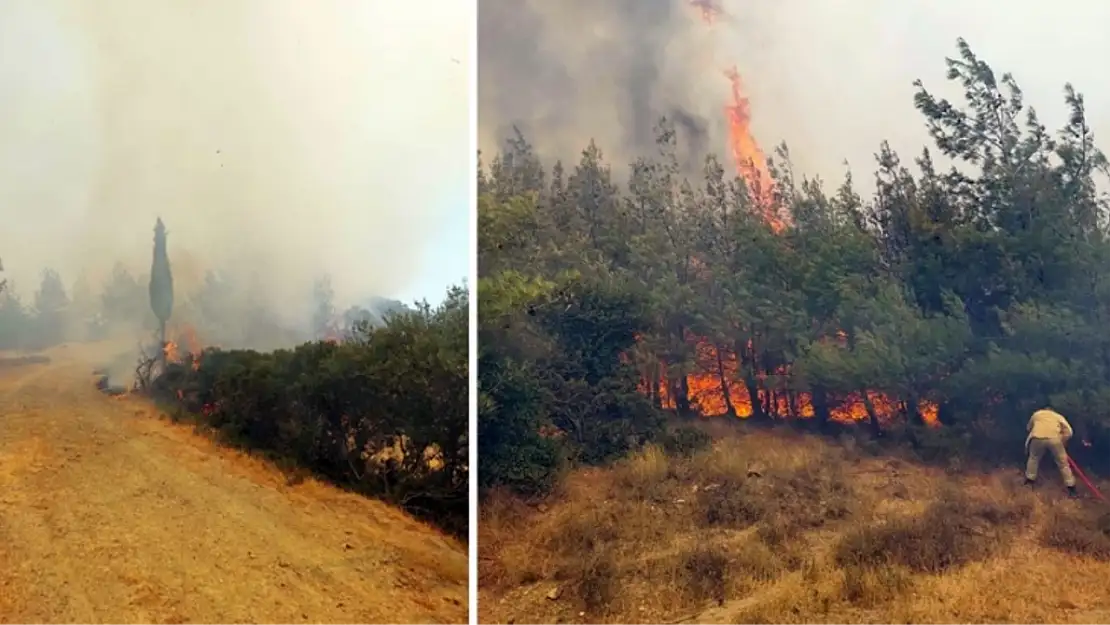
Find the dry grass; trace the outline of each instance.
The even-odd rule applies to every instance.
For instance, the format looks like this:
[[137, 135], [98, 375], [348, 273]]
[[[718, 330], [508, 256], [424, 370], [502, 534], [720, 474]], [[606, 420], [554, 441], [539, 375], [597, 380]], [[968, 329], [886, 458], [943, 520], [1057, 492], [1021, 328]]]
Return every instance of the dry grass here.
[[[493, 496], [483, 507], [479, 526], [481, 622], [789, 622], [1095, 622], [1110, 619], [1110, 591], [1103, 582], [1110, 573], [1110, 517], [1090, 508], [1092, 501], [1074, 502], [1047, 488], [1034, 493], [1022, 488], [1017, 473], [951, 475], [893, 458], [862, 458], [842, 446], [802, 435], [754, 431], [719, 435], [712, 448], [685, 458], [669, 457], [658, 448], [648, 448], [607, 469], [576, 470], [545, 503], [533, 507], [507, 496]], [[1043, 597], [1046, 587], [1059, 587], [1050, 600]]]
[[865, 526], [848, 533], [839, 544], [836, 556], [837, 565], [847, 568], [860, 567], [873, 569], [897, 564], [919, 573], [942, 573], [950, 569], [990, 558], [1007, 545], [1020, 524], [1027, 524], [1034, 510], [1029, 500], [997, 500], [977, 499], [956, 488], [949, 488], [920, 515], [890, 520], [876, 526]]
[[1103, 561], [1110, 561], [1110, 514], [1105, 512], [1099, 513], [1089, 509], [1061, 508], [1054, 511], [1049, 517], [1039, 537], [1041, 544], [1047, 547], [1078, 556]]

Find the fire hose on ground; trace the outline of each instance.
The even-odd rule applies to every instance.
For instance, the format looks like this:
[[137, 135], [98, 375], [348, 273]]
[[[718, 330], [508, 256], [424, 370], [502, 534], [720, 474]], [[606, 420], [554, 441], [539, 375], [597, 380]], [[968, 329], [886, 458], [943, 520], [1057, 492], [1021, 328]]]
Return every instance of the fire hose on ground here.
[[1088, 478], [1079, 466], [1078, 463], [1068, 454], [1067, 459], [1068, 463], [1073, 472], [1079, 477], [1086, 486], [1094, 495], [1097, 499], [1103, 502], [1107, 501], [1106, 499], [1092, 482]]

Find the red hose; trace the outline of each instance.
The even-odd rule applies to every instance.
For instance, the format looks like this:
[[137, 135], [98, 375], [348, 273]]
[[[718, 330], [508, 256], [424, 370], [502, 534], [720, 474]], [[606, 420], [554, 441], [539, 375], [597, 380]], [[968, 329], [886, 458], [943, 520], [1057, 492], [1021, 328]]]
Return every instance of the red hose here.
[[1105, 498], [1092, 482], [1086, 476], [1072, 457], [1068, 454], [1067, 459], [1072, 470], [1077, 474], [1087, 487], [1095, 496], [1099, 500], [1104, 502], [1108, 501]]

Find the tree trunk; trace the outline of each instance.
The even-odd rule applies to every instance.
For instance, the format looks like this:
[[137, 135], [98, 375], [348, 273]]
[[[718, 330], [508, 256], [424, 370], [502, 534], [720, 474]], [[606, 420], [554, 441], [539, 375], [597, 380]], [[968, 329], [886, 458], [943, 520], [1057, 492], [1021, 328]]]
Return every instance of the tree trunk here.
[[766, 419], [766, 414], [763, 407], [755, 374], [754, 347], [751, 341], [736, 340], [735, 346], [738, 362], [743, 372], [744, 384], [748, 392], [751, 409], [751, 417], [758, 420]]
[[869, 418], [869, 424], [873, 435], [877, 437], [881, 436], [882, 432], [876, 412], [873, 404], [866, 389], [861, 389], [860, 394], [861, 392], [862, 401]]
[[718, 374], [720, 379], [723, 396], [726, 409], [727, 416], [736, 416], [736, 412], [731, 400], [730, 389], [729, 383], [724, 369], [720, 346], [715, 346]]
[[906, 414], [911, 422], [920, 425], [925, 425], [925, 421], [920, 412], [920, 403], [916, 394], [910, 393], [907, 397], [905, 404]]
[[167, 351], [166, 328], [166, 324], [165, 320], [160, 320], [159, 323], [160, 348], [159, 361], [161, 365], [161, 369], [164, 373], [167, 363]]
[[749, 397], [749, 402], [751, 409], [750, 417], [757, 419], [763, 419], [764, 415], [761, 404], [761, 399], [759, 395], [758, 389], [753, 378], [749, 376], [745, 376], [744, 383], [746, 389]]
[[683, 375], [676, 380], [673, 380], [670, 385], [672, 394], [674, 398], [675, 408], [677, 412], [680, 416], [689, 416], [691, 411], [687, 376]]
[[938, 422], [942, 425], [952, 425], [955, 419], [954, 408], [951, 402], [945, 402], [939, 405], [937, 413]]
[[819, 427], [823, 429], [827, 427], [831, 417], [828, 403], [828, 399], [826, 391], [823, 386], [813, 386], [811, 393], [811, 399], [814, 412], [814, 418], [817, 420]]

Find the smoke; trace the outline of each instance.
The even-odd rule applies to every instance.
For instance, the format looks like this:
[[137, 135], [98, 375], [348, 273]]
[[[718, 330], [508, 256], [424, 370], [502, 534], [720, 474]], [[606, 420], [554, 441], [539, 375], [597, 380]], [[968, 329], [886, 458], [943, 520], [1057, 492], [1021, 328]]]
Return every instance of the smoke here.
[[673, 0], [567, 0], [559, 2], [540, 0], [482, 0], [479, 9], [479, 139], [482, 150], [494, 153], [513, 125], [517, 125], [542, 153], [573, 160], [593, 137], [605, 153], [620, 164], [652, 149], [655, 125], [662, 114], [672, 118], [684, 131], [682, 140], [687, 149], [706, 144], [706, 137], [716, 127], [719, 131], [723, 88], [714, 90], [704, 71], [690, 74], [691, 60], [704, 54], [704, 32], [695, 12]]
[[618, 171], [637, 156], [650, 152], [653, 119], [663, 114], [695, 122], [697, 131], [687, 140], [725, 158], [727, 133], [723, 109], [729, 98], [724, 69], [736, 65], [751, 101], [753, 131], [768, 154], [776, 143], [787, 142], [797, 171], [838, 182], [847, 160], [862, 185], [868, 185], [878, 144], [885, 139], [908, 161], [929, 142], [921, 116], [912, 108], [913, 79], [921, 78], [929, 89], [948, 97], [959, 96], [946, 84], [944, 58], [956, 55], [955, 40], [962, 36], [997, 72], [1011, 71], [1042, 119], [1052, 129], [1065, 122], [1062, 85], [1070, 81], [1087, 96], [1088, 112], [1096, 135], [1110, 136], [1110, 88], [1104, 86], [1100, 62], [1110, 51], [1100, 25], [1110, 18], [1110, 5], [1082, 0], [993, 2], [985, 0], [774, 0], [721, 0], [724, 16], [709, 27], [687, 0], [563, 0], [482, 0], [479, 15], [479, 147], [493, 153], [512, 124], [518, 124], [543, 156], [573, 159], [592, 136]]
[[160, 215], [166, 225], [178, 301], [203, 284], [206, 271], [215, 270], [253, 288], [255, 298], [307, 320], [314, 278], [330, 273], [338, 304], [353, 303], [371, 295], [394, 296], [419, 279], [445, 213], [458, 210], [469, 184], [467, 78], [470, 7], [454, 0], [414, 3], [343, 0], [5, 0], [0, 8], [0, 259], [25, 297], [33, 290], [43, 267], [57, 268], [69, 287], [82, 273], [96, 292], [119, 261], [137, 276], [149, 273], [154, 221]]

